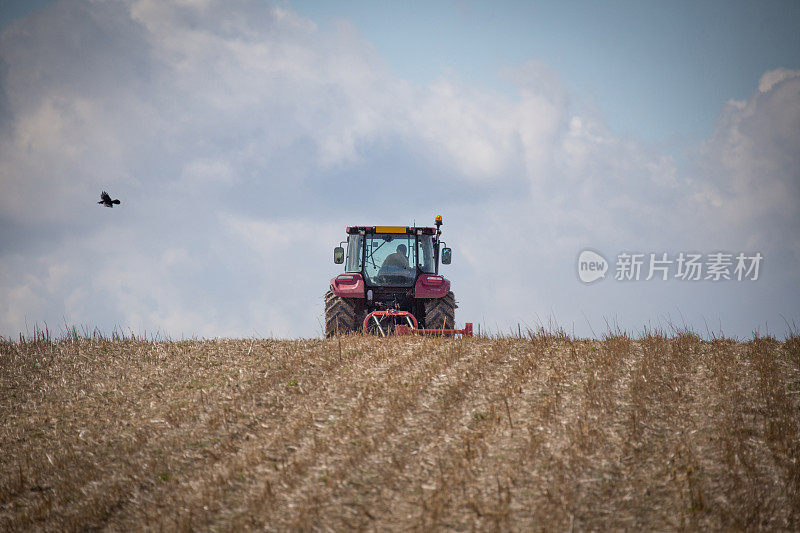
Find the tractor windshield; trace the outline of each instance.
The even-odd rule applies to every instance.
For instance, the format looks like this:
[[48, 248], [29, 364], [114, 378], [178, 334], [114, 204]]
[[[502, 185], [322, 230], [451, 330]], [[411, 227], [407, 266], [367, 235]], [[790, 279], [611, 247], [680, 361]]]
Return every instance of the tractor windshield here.
[[402, 287], [413, 285], [416, 279], [417, 251], [415, 236], [407, 234], [376, 233], [366, 235], [364, 262], [364, 271], [367, 281], [371, 285]]

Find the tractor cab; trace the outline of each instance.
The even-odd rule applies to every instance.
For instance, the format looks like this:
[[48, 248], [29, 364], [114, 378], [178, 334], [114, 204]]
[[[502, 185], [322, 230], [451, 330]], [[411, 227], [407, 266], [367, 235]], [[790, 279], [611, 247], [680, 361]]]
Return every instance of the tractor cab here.
[[378, 227], [348, 227], [346, 272], [357, 272], [363, 274], [366, 287], [412, 287], [420, 274], [435, 274], [437, 270], [433, 228]]

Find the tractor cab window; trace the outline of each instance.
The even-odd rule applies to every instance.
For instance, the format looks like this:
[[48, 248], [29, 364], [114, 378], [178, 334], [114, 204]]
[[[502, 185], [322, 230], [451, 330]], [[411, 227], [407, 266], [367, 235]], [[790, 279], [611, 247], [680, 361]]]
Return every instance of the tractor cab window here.
[[434, 273], [435, 271], [433, 236], [429, 235], [423, 235], [419, 237], [418, 244], [419, 269], [426, 273]]
[[360, 235], [348, 235], [347, 252], [347, 259], [345, 271], [348, 272], [361, 272], [363, 254], [362, 253], [362, 249], [363, 237]]
[[366, 234], [366, 246], [364, 260], [364, 271], [367, 281], [371, 285], [401, 287], [413, 285], [415, 281], [417, 260], [416, 254], [415, 235], [386, 233]]

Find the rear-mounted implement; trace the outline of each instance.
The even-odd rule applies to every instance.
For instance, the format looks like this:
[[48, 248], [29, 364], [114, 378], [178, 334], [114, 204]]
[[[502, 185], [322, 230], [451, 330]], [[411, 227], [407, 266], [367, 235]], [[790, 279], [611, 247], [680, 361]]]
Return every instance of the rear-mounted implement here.
[[473, 324], [468, 322], [463, 329], [447, 329], [419, 328], [417, 320], [412, 313], [393, 309], [383, 310], [373, 311], [366, 316], [363, 323], [362, 330], [364, 335], [372, 333], [385, 337], [391, 335], [410, 335], [414, 334], [423, 335], [450, 336], [460, 335], [464, 337], [473, 337]]
[[394, 333], [396, 335], [409, 335], [413, 334], [426, 335], [453, 336], [460, 335], [463, 337], [473, 337], [473, 323], [467, 322], [464, 329], [434, 329], [426, 328], [422, 329], [410, 328], [405, 325], [399, 324], [395, 326]]

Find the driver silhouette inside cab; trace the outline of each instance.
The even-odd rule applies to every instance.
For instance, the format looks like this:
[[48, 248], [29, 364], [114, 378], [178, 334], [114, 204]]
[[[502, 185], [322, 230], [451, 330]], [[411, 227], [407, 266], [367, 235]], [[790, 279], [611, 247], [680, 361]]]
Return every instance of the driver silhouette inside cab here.
[[406, 252], [407, 248], [403, 243], [397, 246], [396, 252], [388, 255], [382, 264], [382, 268], [384, 267], [391, 266], [403, 268], [408, 268], [409, 265], [408, 260], [406, 257]]

